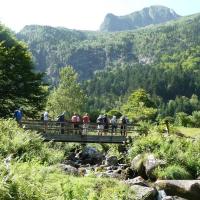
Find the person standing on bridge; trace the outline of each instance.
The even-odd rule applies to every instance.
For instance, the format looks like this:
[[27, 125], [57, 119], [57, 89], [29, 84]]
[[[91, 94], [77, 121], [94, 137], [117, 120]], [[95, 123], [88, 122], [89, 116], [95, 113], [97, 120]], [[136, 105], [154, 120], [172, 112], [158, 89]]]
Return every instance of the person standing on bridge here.
[[75, 134], [79, 134], [79, 128], [80, 118], [77, 113], [74, 113], [74, 114], [71, 119], [72, 125], [73, 130]]
[[14, 111], [14, 117], [21, 128], [22, 126], [22, 116], [23, 118], [22, 108], [20, 108]]
[[49, 118], [48, 111], [46, 110], [43, 115], [44, 127], [44, 132], [46, 133], [48, 126], [48, 122]]
[[111, 120], [111, 133], [113, 136], [113, 132], [116, 136], [117, 124], [117, 120], [116, 116], [113, 116]]
[[121, 135], [123, 136], [127, 136], [127, 130], [128, 118], [127, 120], [126, 116], [122, 116], [120, 120], [121, 128], [120, 126], [121, 130]]
[[109, 130], [109, 125], [110, 121], [107, 115], [108, 114], [104, 114], [103, 118], [104, 124], [104, 135], [108, 135], [107, 134]]
[[61, 133], [62, 134], [64, 134], [64, 130], [65, 120], [65, 112], [62, 113], [62, 114], [57, 117], [57, 121], [60, 123]]
[[97, 117], [97, 121], [98, 127], [97, 125], [98, 135], [102, 136], [102, 133], [104, 129], [104, 120], [103, 115], [99, 115], [98, 119]]
[[82, 117], [83, 125], [83, 134], [86, 135], [87, 135], [88, 130], [90, 121], [90, 119], [88, 115], [88, 113], [84, 113], [86, 114]]

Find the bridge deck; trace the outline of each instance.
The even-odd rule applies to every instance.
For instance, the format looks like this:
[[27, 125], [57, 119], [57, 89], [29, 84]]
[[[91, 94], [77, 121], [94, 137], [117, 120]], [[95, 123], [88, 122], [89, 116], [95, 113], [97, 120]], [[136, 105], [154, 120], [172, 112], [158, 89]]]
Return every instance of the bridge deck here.
[[125, 131], [120, 129], [120, 125], [118, 125], [115, 133], [112, 133], [111, 126], [111, 124], [107, 130], [98, 130], [98, 125], [94, 123], [90, 123], [88, 127], [86, 133], [83, 124], [79, 124], [79, 128], [74, 129], [72, 123], [70, 122], [64, 122], [62, 123], [53, 121], [49, 121], [47, 127], [42, 121], [38, 121], [30, 120], [28, 121], [24, 121], [23, 120], [22, 125], [25, 129], [32, 130], [36, 131], [42, 135], [44, 139], [44, 141], [67, 142], [89, 143], [112, 143], [121, 144], [126, 142], [126, 137], [125, 135], [130, 133], [131, 132], [135, 131], [133, 125], [129, 125], [127, 126]]
[[122, 144], [126, 142], [126, 137], [124, 136], [107, 136], [89, 135], [76, 135], [56, 134], [51, 134], [44, 133], [40, 134], [45, 138], [45, 141], [65, 142], [71, 142], [88, 143], [111, 143]]

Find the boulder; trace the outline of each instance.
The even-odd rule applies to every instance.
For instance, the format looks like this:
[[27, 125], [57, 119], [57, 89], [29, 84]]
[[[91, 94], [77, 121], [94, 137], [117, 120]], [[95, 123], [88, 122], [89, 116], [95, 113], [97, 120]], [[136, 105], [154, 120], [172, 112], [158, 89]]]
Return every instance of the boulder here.
[[100, 172], [93, 174], [97, 177], [102, 178], [109, 178], [110, 177], [109, 174], [108, 174], [104, 172]]
[[114, 171], [110, 173], [107, 172], [107, 174], [110, 178], [114, 178], [117, 179], [122, 180], [122, 175], [118, 172], [120, 171], [115, 170], [117, 171]]
[[63, 164], [60, 164], [60, 168], [67, 174], [73, 175], [77, 176], [78, 174], [78, 169], [72, 166]]
[[143, 200], [154, 200], [156, 196], [157, 192], [156, 189], [150, 187], [146, 187], [139, 185], [134, 185], [132, 186], [131, 187], [131, 188], [135, 193], [134, 199]]
[[139, 154], [135, 157], [134, 158], [131, 162], [131, 168], [138, 171], [141, 171], [141, 169], [143, 166], [143, 161], [144, 155], [140, 154]]
[[110, 170], [117, 170], [118, 168], [118, 166], [115, 166], [111, 165], [113, 166], [109, 166], [105, 169]]
[[114, 166], [118, 165], [118, 160], [116, 156], [108, 156], [110, 157], [106, 157], [105, 165], [106, 164], [108, 166]]
[[137, 172], [132, 169], [133, 168], [127, 167], [126, 169], [122, 170], [122, 174], [124, 179], [127, 180], [127, 179], [131, 179], [137, 176]]
[[63, 164], [72, 166], [76, 168], [77, 168], [81, 165], [78, 164], [76, 164], [78, 163], [71, 160], [65, 160], [63, 163]]
[[177, 196], [167, 196], [161, 199], [162, 200], [188, 200]]
[[76, 158], [82, 161], [80, 162], [83, 164], [89, 164], [93, 165], [97, 164], [101, 164], [103, 159], [104, 159], [104, 157], [102, 153], [98, 152], [95, 148], [91, 147], [87, 147], [85, 148], [77, 154], [76, 153]]
[[159, 180], [155, 182], [155, 186], [160, 189], [163, 189], [166, 193], [168, 195], [176, 195], [181, 197], [184, 198], [191, 200], [199, 200], [200, 198], [200, 180]]
[[76, 161], [76, 157], [75, 159], [76, 153], [74, 152], [70, 152], [68, 156], [67, 155], [67, 160], [69, 160]]
[[156, 180], [156, 177], [152, 174], [154, 173], [152, 173], [155, 168], [159, 166], [167, 164], [166, 163], [166, 162], [162, 160], [156, 159], [153, 154], [148, 154], [145, 159], [143, 163], [143, 164], [145, 168], [146, 175], [152, 180]]
[[95, 172], [101, 172], [106, 171], [106, 167], [103, 165], [101, 165], [95, 168]]
[[131, 162], [131, 168], [132, 170], [137, 172], [138, 174], [139, 175], [143, 177], [144, 179], [148, 179], [147, 175], [146, 177], [145, 169], [143, 165], [144, 155], [142, 154], [138, 154]]
[[140, 176], [139, 176], [137, 177], [136, 177], [132, 179], [125, 180], [124, 183], [130, 185], [128, 186], [137, 185], [144, 186], [148, 187], [148, 185], [146, 181]]
[[85, 175], [87, 172], [88, 171], [84, 168], [82, 167], [78, 169], [78, 172], [80, 176], [85, 176]]

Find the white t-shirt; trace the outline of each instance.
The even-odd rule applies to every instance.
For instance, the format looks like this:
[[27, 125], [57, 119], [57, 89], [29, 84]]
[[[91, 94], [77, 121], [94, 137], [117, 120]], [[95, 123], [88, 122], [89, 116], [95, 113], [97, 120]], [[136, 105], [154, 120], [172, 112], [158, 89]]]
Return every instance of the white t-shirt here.
[[44, 121], [48, 121], [48, 112], [46, 110], [44, 113]]

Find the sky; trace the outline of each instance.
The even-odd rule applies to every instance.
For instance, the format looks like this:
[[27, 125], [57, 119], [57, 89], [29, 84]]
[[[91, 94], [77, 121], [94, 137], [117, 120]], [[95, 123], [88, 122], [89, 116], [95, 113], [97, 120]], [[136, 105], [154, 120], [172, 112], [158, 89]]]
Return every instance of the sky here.
[[183, 16], [193, 14], [200, 12], [200, 0], [0, 0], [0, 22], [8, 27], [14, 31], [18, 32], [26, 25], [36, 24], [41, 25], [47, 25], [57, 27], [65, 27], [70, 29], [87, 30], [98, 30], [105, 17], [106, 13], [112, 13], [119, 16], [125, 15], [152, 5], [162, 5], [173, 9], [178, 14]]

